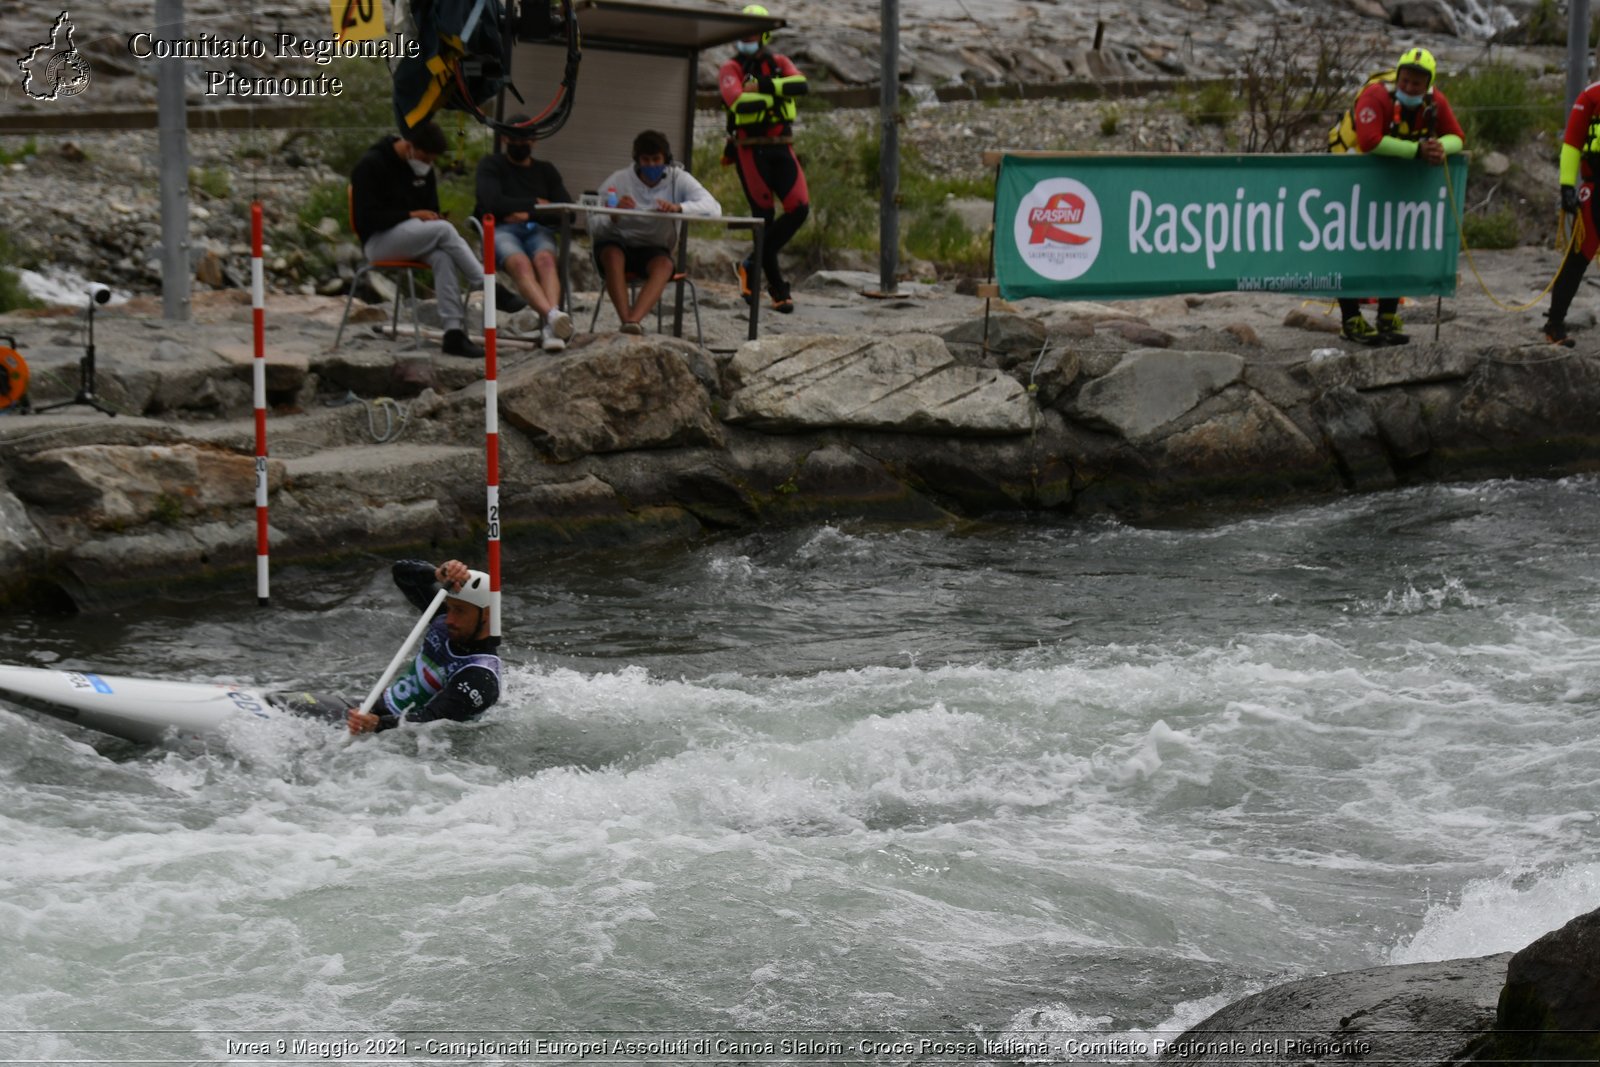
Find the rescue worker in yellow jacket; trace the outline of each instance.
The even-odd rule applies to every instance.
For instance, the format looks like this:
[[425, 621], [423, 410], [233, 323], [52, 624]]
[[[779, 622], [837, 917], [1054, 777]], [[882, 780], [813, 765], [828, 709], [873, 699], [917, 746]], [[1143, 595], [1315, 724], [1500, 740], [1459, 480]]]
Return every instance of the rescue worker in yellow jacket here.
[[[797, 112], [795, 98], [808, 92], [806, 78], [788, 57], [769, 50], [771, 33], [752, 34], [736, 43], [736, 53], [719, 70], [719, 92], [727, 110], [728, 146], [723, 163], [737, 165], [739, 176], [753, 215], [766, 221], [761, 267], [775, 311], [792, 314], [794, 307], [790, 287], [783, 277], [778, 256], [809, 215], [809, 196], [805, 176], [793, 148], [793, 125]], [[738, 266], [742, 295], [749, 304], [758, 298], [750, 284], [752, 262], [748, 259]], [[742, 13], [766, 17], [769, 11], [753, 3], [745, 7]], [[777, 217], [775, 207], [781, 204], [783, 216]]]
[[[1423, 48], [1411, 48], [1401, 55], [1392, 80], [1376, 77], [1365, 87], [1343, 119], [1330, 133], [1330, 151], [1378, 155], [1401, 159], [1418, 159], [1430, 165], [1441, 165], [1446, 157], [1464, 151], [1464, 133], [1443, 92], [1435, 86], [1437, 66], [1434, 56]], [[1376, 326], [1365, 321], [1357, 298], [1340, 298], [1344, 339], [1368, 345], [1402, 344], [1408, 341], [1398, 314], [1399, 297], [1379, 298]]]

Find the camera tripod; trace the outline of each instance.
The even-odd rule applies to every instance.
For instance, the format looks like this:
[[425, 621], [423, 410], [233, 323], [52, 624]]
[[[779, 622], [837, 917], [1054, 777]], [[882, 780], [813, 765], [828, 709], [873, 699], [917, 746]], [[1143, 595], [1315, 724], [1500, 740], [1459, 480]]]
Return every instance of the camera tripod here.
[[85, 354], [80, 361], [80, 385], [76, 394], [72, 399], [32, 408], [35, 414], [75, 405], [87, 405], [114, 418], [117, 413], [94, 394], [95, 372], [95, 356], [94, 327], [96, 298], [91, 294], [87, 308], [87, 336]]

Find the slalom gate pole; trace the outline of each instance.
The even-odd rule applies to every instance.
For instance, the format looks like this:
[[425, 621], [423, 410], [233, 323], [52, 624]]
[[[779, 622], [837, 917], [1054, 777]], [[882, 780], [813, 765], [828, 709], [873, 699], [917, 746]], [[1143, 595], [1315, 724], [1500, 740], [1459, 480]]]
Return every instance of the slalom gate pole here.
[[251, 277], [254, 356], [252, 361], [253, 375], [255, 431], [255, 478], [257, 545], [257, 598], [259, 606], [267, 606], [269, 602], [269, 547], [266, 412], [266, 387], [264, 335], [263, 209], [259, 200], [251, 204]]
[[487, 558], [491, 595], [490, 636], [498, 638], [502, 633], [501, 592], [501, 528], [499, 486], [498, 405], [495, 252], [494, 217], [486, 214], [483, 219], [484, 286], [483, 290], [485, 369], [486, 490], [487, 520]]
[[447, 589], [440, 588], [391, 661], [382, 676], [360, 706], [361, 714], [371, 713], [371, 709], [390, 682], [407, 655], [424, 630], [432, 620], [440, 605], [447, 595]]

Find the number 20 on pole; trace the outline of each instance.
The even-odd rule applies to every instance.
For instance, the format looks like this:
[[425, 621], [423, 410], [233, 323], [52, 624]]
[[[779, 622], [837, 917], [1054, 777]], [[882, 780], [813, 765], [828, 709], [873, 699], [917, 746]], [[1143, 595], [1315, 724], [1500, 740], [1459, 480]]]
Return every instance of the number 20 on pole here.
[[380, 0], [331, 0], [332, 25], [335, 40], [342, 41], [375, 39], [385, 36], [383, 11]]

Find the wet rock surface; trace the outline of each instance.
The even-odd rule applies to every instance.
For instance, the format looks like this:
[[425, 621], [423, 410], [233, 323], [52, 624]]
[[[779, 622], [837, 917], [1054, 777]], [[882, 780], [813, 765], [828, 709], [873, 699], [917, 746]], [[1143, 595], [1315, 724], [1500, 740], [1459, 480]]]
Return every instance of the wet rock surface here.
[[[521, 551], [589, 549], [688, 538], [771, 523], [855, 519], [915, 524], [1022, 511], [1141, 519], [1450, 479], [1557, 475], [1593, 469], [1600, 457], [1600, 360], [1587, 333], [1571, 351], [1536, 344], [1538, 311], [1508, 315], [1472, 289], [1452, 300], [1437, 343], [1426, 328], [1404, 349], [1351, 348], [1315, 328], [1334, 309], [1287, 296], [1229, 294], [1096, 304], [983, 301], [938, 283], [886, 302], [835, 280], [800, 293], [794, 315], [763, 317], [761, 340], [747, 342], [748, 315], [730, 280], [701, 283], [706, 348], [663, 335], [579, 334], [560, 356], [510, 338], [500, 341], [501, 505], [506, 537]], [[98, 314], [96, 394], [117, 416], [74, 404], [41, 414], [0, 413], [0, 590], [7, 597], [41, 581], [85, 603], [109, 603], [150, 586], [250, 567], [254, 551], [249, 309], [222, 293], [197, 295], [192, 322], [168, 323], [147, 302], [113, 305]], [[334, 349], [341, 299], [277, 295], [268, 300], [266, 333], [272, 548], [276, 560], [319, 559], [426, 544], [473, 544], [484, 516], [483, 362], [439, 354], [437, 330], [416, 351], [407, 330], [389, 339], [387, 318], [354, 326]], [[0, 315], [33, 369], [33, 403], [70, 402], [83, 381], [81, 312]], [[1486, 282], [1508, 296], [1555, 269], [1554, 253], [1528, 248], [1479, 258]], [[1105, 324], [1144, 326], [1173, 338], [1171, 348], [1141, 347]], [[598, 293], [575, 293], [579, 321]], [[1293, 308], [1310, 326], [1285, 325]]]
[[1600, 1000], [1596, 997], [1600, 938], [1600, 910], [1579, 916], [1517, 952], [1428, 963], [1397, 965], [1316, 977], [1282, 984], [1228, 1005], [1172, 1041], [1161, 1057], [1165, 1061], [1204, 1064], [1234, 1063], [1297, 1064], [1324, 1062], [1491, 1063], [1590, 1062], [1600, 1053]]

